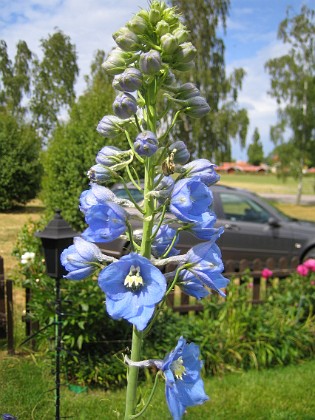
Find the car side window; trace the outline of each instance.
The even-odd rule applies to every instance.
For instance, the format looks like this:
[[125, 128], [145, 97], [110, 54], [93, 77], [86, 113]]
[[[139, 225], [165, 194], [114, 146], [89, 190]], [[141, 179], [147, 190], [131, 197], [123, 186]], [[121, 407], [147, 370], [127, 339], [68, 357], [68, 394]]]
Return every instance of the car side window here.
[[224, 214], [226, 219], [233, 221], [239, 221], [259, 223], [266, 223], [270, 216], [266, 210], [253, 200], [247, 197], [239, 195], [232, 193], [221, 193], [220, 196]]

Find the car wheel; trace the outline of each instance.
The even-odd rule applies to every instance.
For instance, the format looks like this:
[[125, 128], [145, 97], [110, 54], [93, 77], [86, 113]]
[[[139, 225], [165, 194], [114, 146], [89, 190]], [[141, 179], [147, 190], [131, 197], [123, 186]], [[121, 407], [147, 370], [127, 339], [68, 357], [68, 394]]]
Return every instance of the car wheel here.
[[303, 261], [305, 261], [309, 259], [315, 259], [315, 247], [314, 247], [310, 249], [309, 249], [303, 257]]

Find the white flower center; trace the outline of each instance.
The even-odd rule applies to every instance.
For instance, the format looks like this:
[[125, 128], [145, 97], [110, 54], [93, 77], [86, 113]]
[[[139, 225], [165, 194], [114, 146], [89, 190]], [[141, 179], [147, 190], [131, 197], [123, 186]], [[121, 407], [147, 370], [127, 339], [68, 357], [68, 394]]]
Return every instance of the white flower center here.
[[173, 361], [170, 367], [176, 378], [176, 379], [180, 379], [182, 380], [183, 375], [187, 374], [186, 373], [186, 369], [184, 365], [183, 366], [183, 361], [182, 357], [179, 357], [177, 360]]
[[133, 290], [137, 290], [138, 289], [144, 284], [142, 276], [140, 274], [140, 266], [136, 267], [132, 265], [128, 274], [125, 279], [124, 284], [127, 287]]

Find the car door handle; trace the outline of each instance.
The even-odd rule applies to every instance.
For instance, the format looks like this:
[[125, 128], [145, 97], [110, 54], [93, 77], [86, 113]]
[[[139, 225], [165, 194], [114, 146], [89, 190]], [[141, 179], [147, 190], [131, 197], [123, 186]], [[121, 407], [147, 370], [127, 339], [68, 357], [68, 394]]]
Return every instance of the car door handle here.
[[240, 230], [239, 226], [238, 226], [234, 224], [226, 223], [224, 226], [225, 229], [227, 230], [238, 231]]

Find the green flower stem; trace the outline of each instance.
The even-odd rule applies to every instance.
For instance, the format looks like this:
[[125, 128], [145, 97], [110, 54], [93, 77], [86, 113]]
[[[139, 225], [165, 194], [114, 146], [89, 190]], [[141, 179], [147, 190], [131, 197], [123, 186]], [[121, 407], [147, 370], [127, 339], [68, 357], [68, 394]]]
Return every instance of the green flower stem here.
[[[151, 258], [152, 233], [154, 221], [155, 209], [155, 200], [149, 193], [154, 188], [154, 173], [155, 175], [153, 160], [150, 158], [145, 158], [144, 161], [145, 168], [144, 187], [144, 195], [143, 212], [144, 216], [143, 225], [143, 233], [140, 251], [141, 255], [149, 259]], [[139, 367], [133, 366], [129, 366], [128, 371], [128, 379], [126, 397], [126, 401], [125, 420], [130, 420], [136, 415], [137, 395], [137, 388]], [[145, 95], [147, 108], [147, 125], [155, 134], [156, 130], [156, 84], [154, 81], [148, 88]], [[131, 360], [136, 362], [141, 360], [141, 355], [143, 339], [143, 332], [139, 332], [134, 326], [132, 338]]]
[[159, 376], [161, 375], [160, 371], [156, 374], [154, 384], [149, 397], [145, 405], [141, 411], [135, 415], [134, 415], [130, 418], [134, 419], [139, 417], [145, 412], [149, 405], [154, 395], [158, 382]]

